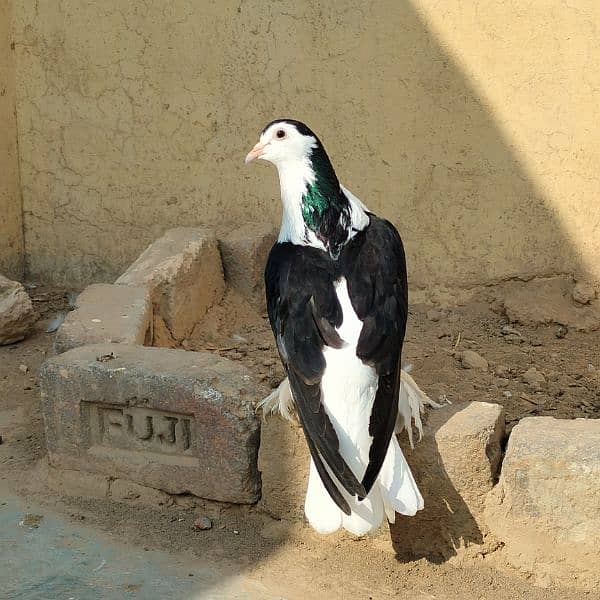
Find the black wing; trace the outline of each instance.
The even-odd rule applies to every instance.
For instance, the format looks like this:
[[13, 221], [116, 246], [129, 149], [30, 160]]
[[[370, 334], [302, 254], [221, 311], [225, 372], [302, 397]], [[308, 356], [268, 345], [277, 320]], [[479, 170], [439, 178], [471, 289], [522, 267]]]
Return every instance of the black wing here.
[[370, 225], [354, 237], [346, 246], [341, 257], [344, 263], [343, 270], [347, 279], [349, 296], [353, 307], [358, 317], [364, 324], [358, 341], [356, 354], [365, 363], [374, 367], [379, 377], [378, 387], [369, 423], [369, 432], [373, 439], [369, 454], [369, 463], [362, 480], [367, 495], [380, 472], [394, 430], [398, 407], [401, 352], [405, 333], [408, 309], [406, 263], [403, 246], [399, 234], [392, 224], [370, 214]]
[[277, 243], [272, 249], [267, 262], [265, 277], [268, 314], [281, 359], [288, 375], [295, 403], [311, 455], [321, 478], [328, 492], [340, 509], [350, 515], [350, 509], [328, 471], [327, 466], [349, 494], [364, 497], [365, 489], [357, 479], [340, 454], [338, 437], [321, 401], [321, 380], [326, 365], [322, 350], [324, 344], [339, 348], [342, 342], [334, 328], [342, 323], [342, 311], [336, 296], [334, 286], [336, 264], [324, 253], [313, 248], [294, 245], [290, 243]]

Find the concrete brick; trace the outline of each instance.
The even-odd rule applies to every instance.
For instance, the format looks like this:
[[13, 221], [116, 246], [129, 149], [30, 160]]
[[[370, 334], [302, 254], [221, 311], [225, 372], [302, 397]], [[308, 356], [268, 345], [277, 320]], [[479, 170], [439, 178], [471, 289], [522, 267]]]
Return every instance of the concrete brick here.
[[511, 433], [498, 485], [488, 497], [485, 516], [490, 529], [504, 544], [501, 554], [510, 565], [534, 577], [539, 585], [559, 584], [597, 590], [600, 588], [600, 573], [598, 566], [600, 553], [600, 420], [592, 419], [558, 420], [550, 417], [532, 417], [521, 420]]
[[83, 345], [107, 342], [130, 344], [143, 344], [151, 326], [151, 306], [147, 290], [142, 287], [127, 287], [108, 284], [92, 284], [77, 297], [75, 310], [70, 312], [56, 334], [54, 349], [57, 354]]
[[[108, 475], [177, 494], [188, 492], [206, 499], [239, 503], [254, 503], [260, 496], [260, 476], [257, 466], [260, 425], [251, 402], [261, 395], [246, 369], [239, 364], [212, 354], [120, 344], [101, 344], [74, 349], [47, 361], [41, 368], [42, 405], [50, 464], [56, 467], [92, 472]], [[99, 361], [98, 357], [106, 356], [113, 352], [114, 359]]]
[[269, 223], [246, 223], [220, 239], [220, 246], [227, 283], [239, 292], [254, 306], [261, 311], [265, 308], [264, 271], [268, 255], [277, 238], [277, 230]]
[[148, 247], [139, 257], [114, 283], [120, 285], [147, 286], [153, 304], [157, 331], [161, 331], [161, 340], [170, 339], [164, 329], [165, 325], [175, 343], [180, 342], [191, 334], [194, 327], [204, 316], [209, 308], [221, 299], [225, 286], [220, 255], [214, 231], [204, 228], [188, 228], [183, 227], [170, 230]]
[[299, 424], [289, 422], [280, 417], [271, 416], [262, 423], [259, 457], [259, 467], [262, 478], [262, 492], [260, 505], [267, 513], [278, 519], [283, 519], [287, 521], [302, 521], [304, 517], [304, 501], [307, 488], [310, 456], [302, 430]]
[[494, 545], [495, 541], [489, 538], [484, 516], [485, 499], [495, 483], [502, 453], [501, 444], [505, 431], [504, 410], [500, 405], [480, 402], [473, 402], [468, 404], [457, 404], [430, 411], [424, 431], [423, 440], [412, 450], [402, 435], [402, 446], [424, 499], [425, 508], [412, 518], [398, 518], [391, 528], [392, 543], [398, 556], [407, 558], [424, 556], [431, 560], [445, 560], [457, 555], [461, 557], [486, 551], [486, 544]]
[[23, 339], [36, 321], [38, 316], [27, 293], [21, 283], [8, 279], [0, 274], [0, 345], [12, 344]]

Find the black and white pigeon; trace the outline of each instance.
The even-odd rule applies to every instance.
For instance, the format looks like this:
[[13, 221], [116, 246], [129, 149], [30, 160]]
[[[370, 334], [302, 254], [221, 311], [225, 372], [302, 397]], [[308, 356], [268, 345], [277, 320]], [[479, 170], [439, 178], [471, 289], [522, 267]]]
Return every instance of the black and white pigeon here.
[[[268, 316], [287, 377], [273, 396], [289, 415], [292, 401], [312, 456], [304, 512], [311, 526], [320, 533], [330, 533], [342, 527], [358, 536], [380, 527], [384, 514], [393, 523], [396, 514], [413, 515], [423, 507], [423, 500], [394, 434], [398, 426], [418, 419], [422, 402], [409, 375], [401, 371], [400, 362], [408, 311], [406, 263], [402, 241], [394, 225], [370, 212], [362, 202], [341, 185], [321, 141], [304, 123], [290, 119], [280, 119], [267, 124], [245, 162], [261, 159], [274, 163], [279, 173], [283, 214], [279, 236], [268, 257], [265, 274]], [[407, 393], [401, 395], [401, 378]]]

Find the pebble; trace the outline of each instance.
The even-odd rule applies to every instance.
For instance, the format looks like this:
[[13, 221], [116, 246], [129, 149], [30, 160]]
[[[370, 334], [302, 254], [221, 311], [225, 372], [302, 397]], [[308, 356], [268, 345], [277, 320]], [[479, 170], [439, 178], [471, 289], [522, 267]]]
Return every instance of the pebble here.
[[509, 384], [510, 380], [505, 378], [496, 378], [495, 383], [498, 387], [505, 387]]
[[434, 322], [438, 322], [443, 316], [443, 313], [439, 310], [433, 309], [431, 309], [427, 311], [426, 315], [427, 319]]
[[521, 333], [516, 329], [509, 325], [504, 325], [501, 330], [501, 334], [505, 336], [516, 336], [521, 338], [523, 337]]
[[523, 374], [523, 379], [525, 383], [536, 389], [538, 389], [546, 383], [546, 379], [544, 375], [534, 367], [532, 367]]
[[564, 326], [560, 326], [555, 333], [555, 337], [558, 339], [562, 339], [567, 336], [568, 331], [567, 327]]
[[507, 398], [511, 398], [512, 397], [512, 393], [509, 391], [507, 390], [503, 392], [503, 396]]
[[213, 526], [212, 522], [210, 518], [206, 516], [203, 516], [198, 518], [194, 521], [193, 526], [195, 530], [210, 530]]
[[572, 298], [578, 303], [583, 305], [588, 304], [595, 298], [596, 294], [594, 287], [587, 283], [582, 281], [577, 283], [574, 287], [572, 293]]
[[489, 366], [487, 360], [480, 355], [476, 352], [471, 350], [464, 350], [460, 355], [460, 359], [463, 367], [469, 369], [487, 370]]
[[490, 308], [494, 313], [499, 314], [503, 314], [504, 312], [504, 304], [503, 300], [497, 298], [490, 303]]
[[19, 367], [19, 370], [23, 373], [27, 373], [29, 369], [27, 365], [23, 364], [22, 363]]
[[504, 365], [497, 365], [495, 368], [495, 374], [500, 377], [504, 377], [509, 374], [510, 370], [509, 368]]

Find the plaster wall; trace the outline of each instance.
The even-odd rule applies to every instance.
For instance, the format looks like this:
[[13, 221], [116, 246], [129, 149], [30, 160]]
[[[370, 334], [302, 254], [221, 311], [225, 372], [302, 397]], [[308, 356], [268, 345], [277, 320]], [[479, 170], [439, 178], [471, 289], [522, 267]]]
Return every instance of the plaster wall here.
[[11, 18], [11, 3], [6, 0], [1, 0], [0, 5], [0, 273], [12, 278], [22, 278], [24, 261], [21, 195], [19, 181], [18, 152], [16, 118], [15, 89], [14, 52], [11, 45], [12, 39], [10, 28]]
[[321, 136], [342, 182], [375, 211], [395, 222], [404, 238], [413, 287], [467, 287], [508, 278], [569, 272], [600, 280], [600, 143], [600, 31], [600, 3], [582, 0], [571, 6], [559, 0], [516, 2], [453, 0], [297, 2], [157, 0], [36, 2], [16, 0], [15, 32], [18, 73], [18, 119], [28, 272], [33, 276], [73, 285], [112, 279], [167, 227], [280, 220], [278, 186], [275, 169], [264, 164], [245, 167], [243, 160], [266, 121], [286, 115], [306, 121]]

